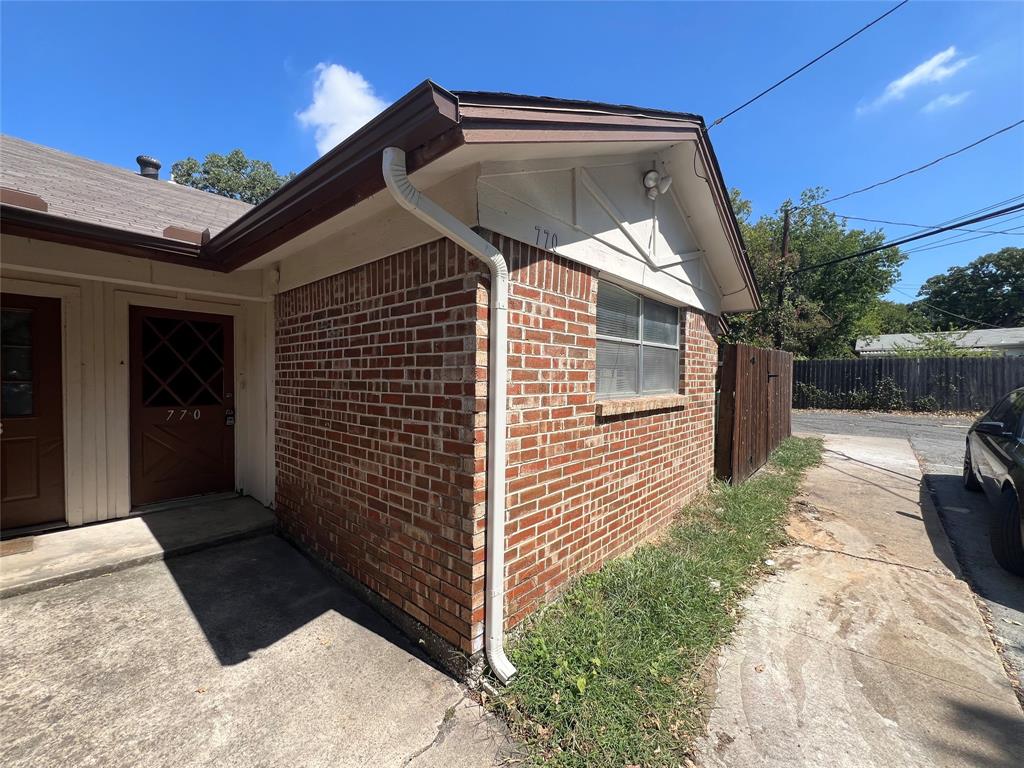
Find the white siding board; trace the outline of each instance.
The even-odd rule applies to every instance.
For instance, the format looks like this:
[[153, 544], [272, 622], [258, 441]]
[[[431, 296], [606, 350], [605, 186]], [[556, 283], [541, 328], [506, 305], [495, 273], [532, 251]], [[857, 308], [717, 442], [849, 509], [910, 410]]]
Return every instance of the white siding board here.
[[[719, 296], [692, 284], [698, 279], [699, 269], [696, 262], [686, 265], [678, 265], [665, 270], [653, 270], [630, 245], [628, 254], [625, 247], [614, 247], [603, 234], [595, 236], [515, 198], [486, 183], [481, 183], [479, 190], [479, 216], [482, 227], [530, 244], [544, 246], [544, 229], [557, 236], [558, 245], [550, 250], [564, 257], [606, 273], [628, 283], [655, 293], [674, 304], [695, 307], [714, 313], [720, 309]], [[629, 243], [623, 236], [619, 243]]]
[[62, 299], [62, 348], [64, 363], [62, 387], [65, 435], [65, 453], [66, 515], [69, 525], [81, 525], [84, 517], [83, 500], [83, 471], [81, 462], [72, 460], [72, 453], [80, 453], [83, 444], [82, 403], [82, 380], [81, 307], [82, 303], [81, 290], [77, 289]]
[[656, 202], [646, 197], [641, 181], [644, 172], [652, 167], [653, 158], [566, 166], [554, 160], [555, 170], [545, 170], [536, 164], [525, 170], [487, 166], [478, 183], [479, 220], [482, 227], [550, 250], [627, 283], [655, 293], [675, 304], [696, 307], [716, 314], [721, 310], [721, 297], [715, 282], [706, 279], [707, 265], [679, 201], [671, 195], [661, 195]]
[[[129, 347], [128, 307], [136, 304], [233, 315], [235, 319], [237, 424], [235, 439], [237, 487], [266, 504], [273, 499], [272, 397], [273, 393], [273, 303], [195, 293], [192, 280], [182, 286], [140, 287], [98, 279], [93, 274], [72, 276], [7, 263], [8, 245], [20, 239], [4, 235], [3, 289], [10, 292], [62, 298], [63, 353], [62, 380], [64, 404], [66, 513], [69, 526], [77, 526], [131, 514], [128, 351]], [[91, 252], [39, 241], [27, 241], [17, 245], [24, 262], [33, 263], [33, 255], [56, 250]], [[48, 265], [74, 258], [74, 253], [49, 254], [38, 259]], [[263, 274], [253, 273], [260, 280], [262, 292]]]

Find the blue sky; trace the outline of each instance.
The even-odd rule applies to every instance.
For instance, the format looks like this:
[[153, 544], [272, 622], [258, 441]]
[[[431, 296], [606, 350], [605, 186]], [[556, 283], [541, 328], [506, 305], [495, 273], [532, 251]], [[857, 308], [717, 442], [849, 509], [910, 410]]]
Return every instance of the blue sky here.
[[[431, 4], [113, 3], [3, 3], [0, 9], [2, 82], [0, 128], [6, 133], [128, 168], [142, 151], [159, 157], [167, 168], [176, 159], [240, 147], [252, 157], [270, 160], [280, 171], [301, 170], [335, 137], [428, 77], [451, 89], [503, 90], [698, 112], [711, 121], [818, 54], [895, 3], [886, 3]], [[914, 0], [854, 41], [710, 132], [728, 184], [740, 188], [759, 214], [771, 210], [806, 187], [822, 185], [839, 194], [912, 168], [1024, 117], [1024, 3], [938, 3]], [[1024, 192], [1024, 130], [1023, 126], [936, 167], [832, 206], [841, 214], [922, 224], [935, 224]], [[1006, 245], [1024, 245], [1020, 234], [995, 236], [912, 254], [892, 298], [906, 302], [926, 277]], [[890, 238], [913, 230], [886, 225]], [[1024, 226], [1024, 217], [999, 228]]]

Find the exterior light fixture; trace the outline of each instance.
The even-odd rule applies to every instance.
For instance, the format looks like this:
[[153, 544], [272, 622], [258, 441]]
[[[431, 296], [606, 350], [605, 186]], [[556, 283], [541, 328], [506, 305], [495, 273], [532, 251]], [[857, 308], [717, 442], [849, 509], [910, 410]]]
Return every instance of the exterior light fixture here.
[[664, 194], [671, 186], [673, 178], [669, 175], [662, 176], [657, 170], [650, 170], [645, 173], [642, 179], [643, 185], [646, 190], [647, 197], [652, 200], [656, 199], [659, 194]]

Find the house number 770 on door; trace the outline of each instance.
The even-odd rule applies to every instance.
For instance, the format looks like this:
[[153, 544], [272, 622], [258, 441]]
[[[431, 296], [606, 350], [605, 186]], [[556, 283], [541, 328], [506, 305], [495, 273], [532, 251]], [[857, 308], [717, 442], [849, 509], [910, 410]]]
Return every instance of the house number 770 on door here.
[[169, 422], [174, 420], [181, 421], [185, 420], [190, 415], [193, 420], [197, 421], [201, 418], [201, 413], [199, 409], [193, 409], [190, 414], [189, 409], [168, 409], [165, 422]]

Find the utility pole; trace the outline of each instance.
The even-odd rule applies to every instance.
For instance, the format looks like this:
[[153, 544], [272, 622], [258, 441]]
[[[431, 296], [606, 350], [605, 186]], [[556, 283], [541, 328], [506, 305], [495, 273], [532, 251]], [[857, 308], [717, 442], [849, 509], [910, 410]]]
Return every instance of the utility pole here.
[[784, 302], [789, 250], [790, 228], [790, 208], [788, 203], [784, 209], [783, 233], [782, 238], [781, 261], [777, 291], [777, 314], [775, 326], [774, 341], [774, 347], [781, 350], [784, 340], [783, 326], [784, 322], [783, 303]]

